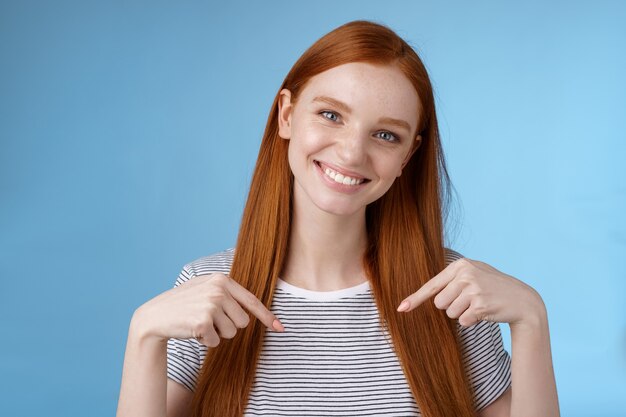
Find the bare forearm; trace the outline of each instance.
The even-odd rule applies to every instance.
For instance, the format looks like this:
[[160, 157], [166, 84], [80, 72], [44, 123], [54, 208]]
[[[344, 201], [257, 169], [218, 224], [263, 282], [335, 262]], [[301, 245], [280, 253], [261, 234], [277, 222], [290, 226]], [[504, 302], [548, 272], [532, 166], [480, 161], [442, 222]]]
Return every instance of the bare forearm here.
[[148, 337], [141, 330], [135, 313], [131, 321], [125, 354], [121, 386], [117, 412], [117, 417], [166, 417], [167, 378], [166, 373], [166, 341]]
[[517, 325], [511, 325], [512, 365], [512, 390], [511, 417], [558, 417], [560, 414], [551, 354], [550, 341], [547, 314], [543, 308], [540, 313], [529, 322]]

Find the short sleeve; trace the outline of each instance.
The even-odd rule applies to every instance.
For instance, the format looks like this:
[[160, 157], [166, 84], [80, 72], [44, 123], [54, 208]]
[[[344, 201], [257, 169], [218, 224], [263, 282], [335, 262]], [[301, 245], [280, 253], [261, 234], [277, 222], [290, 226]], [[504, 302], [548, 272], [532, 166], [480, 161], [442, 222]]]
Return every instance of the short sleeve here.
[[445, 248], [444, 253], [444, 255], [446, 266], [458, 259], [463, 258], [463, 255], [456, 251], [448, 248]]
[[501, 396], [511, 384], [511, 360], [509, 354], [504, 348], [499, 324], [486, 321], [481, 321], [470, 327], [459, 326], [459, 338], [462, 350], [465, 369], [473, 392], [476, 410], [481, 410]]
[[[184, 339], [170, 338], [167, 343], [167, 377], [183, 385], [191, 391], [195, 390], [196, 383], [202, 364], [202, 359], [200, 351], [200, 344], [194, 339]], [[192, 278], [193, 275], [188, 265], [185, 265], [176, 280], [174, 287], [178, 286]]]
[[[207, 354], [207, 346], [200, 344], [195, 338], [187, 339], [169, 338], [167, 344], [167, 377], [183, 385], [191, 391], [195, 390], [197, 380], [201, 369]], [[176, 280], [174, 287], [178, 286], [189, 280], [199, 276], [211, 274], [217, 272], [228, 274], [233, 260], [235, 248], [231, 248], [223, 251], [199, 258], [185, 265]]]
[[[467, 328], [457, 323], [459, 339], [462, 350], [465, 369], [474, 394], [475, 408], [480, 410], [486, 407], [502, 395], [511, 384], [511, 361], [509, 353], [504, 348], [499, 324], [486, 321], [481, 321]], [[446, 264], [464, 257], [459, 252], [446, 248], [445, 254]]]

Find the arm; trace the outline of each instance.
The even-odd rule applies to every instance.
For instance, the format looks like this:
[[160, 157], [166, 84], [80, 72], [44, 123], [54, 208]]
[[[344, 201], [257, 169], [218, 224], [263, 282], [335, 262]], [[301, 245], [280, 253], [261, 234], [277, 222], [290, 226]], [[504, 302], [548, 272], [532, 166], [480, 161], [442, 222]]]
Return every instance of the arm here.
[[543, 301], [536, 291], [516, 278], [505, 274], [482, 262], [462, 258], [451, 263], [441, 272], [425, 284], [415, 293], [406, 298], [397, 310], [407, 312], [434, 296], [435, 307], [444, 309], [450, 318], [457, 318], [462, 326], [471, 326], [482, 320], [509, 324], [511, 331], [512, 358], [511, 369], [512, 378], [511, 389], [479, 413], [483, 417], [558, 417], [560, 413], [551, 356], [547, 314]]
[[222, 338], [232, 339], [239, 328], [245, 328], [250, 322], [248, 314], [243, 310], [242, 306], [259, 319], [270, 329], [276, 331], [284, 331], [283, 326], [274, 314], [270, 311], [251, 293], [231, 278], [221, 273], [198, 276], [163, 293], [145, 303], [136, 310], [131, 321], [124, 362], [117, 417], [170, 417], [186, 415], [193, 394], [182, 391], [183, 387], [167, 380], [167, 341], [172, 338], [187, 339], [191, 338], [202, 339], [205, 346], [216, 347]]
[[131, 321], [125, 354], [118, 407], [116, 417], [166, 417], [167, 378], [166, 373], [166, 341], [151, 337], [141, 330], [137, 310]]
[[117, 417], [130, 416], [154, 416], [183, 417], [189, 415], [190, 404], [193, 396], [192, 392], [182, 385], [166, 377], [167, 340], [162, 340], [149, 336], [139, 328], [138, 320], [134, 315], [130, 327], [125, 356], [120, 394], [117, 413]]
[[480, 412], [480, 417], [556, 416], [560, 415], [557, 392], [552, 363], [547, 315], [544, 307], [535, 318], [533, 323], [511, 325], [512, 367], [512, 381], [511, 388], [505, 392], [502, 396]]
[[534, 416], [559, 416], [560, 414], [551, 354], [548, 323], [546, 310], [542, 303], [542, 308], [535, 310], [537, 314], [526, 322], [511, 324], [512, 368], [512, 384], [511, 417]]
[[191, 411], [191, 404], [193, 397], [193, 392], [189, 390], [183, 385], [168, 378], [167, 383], [167, 417], [186, 417], [190, 415]]

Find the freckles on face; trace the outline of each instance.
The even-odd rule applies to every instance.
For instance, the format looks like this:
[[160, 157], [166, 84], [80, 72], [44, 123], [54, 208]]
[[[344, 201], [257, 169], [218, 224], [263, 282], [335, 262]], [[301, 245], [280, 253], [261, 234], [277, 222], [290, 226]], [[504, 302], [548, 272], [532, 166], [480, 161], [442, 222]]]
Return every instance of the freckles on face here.
[[[378, 66], [362, 63], [351, 63], [332, 68], [310, 79], [301, 92], [291, 114], [291, 137], [289, 145], [289, 162], [296, 181], [312, 199], [327, 205], [333, 203], [361, 207], [378, 198], [386, 192], [401, 171], [402, 165], [413, 146], [414, 133], [417, 127], [419, 106], [419, 100], [412, 84], [398, 68], [389, 66]], [[320, 162], [334, 168], [339, 172], [343, 171], [354, 178], [366, 178], [369, 182], [356, 192], [343, 194], [339, 191], [327, 188], [325, 183], [320, 181]]]
[[[419, 98], [412, 84], [396, 66], [380, 66], [364, 63], [351, 63], [338, 66], [321, 73], [310, 79], [301, 92], [298, 104], [300, 117], [314, 117], [312, 120], [325, 126], [331, 126], [365, 130], [370, 129], [378, 129], [392, 132], [397, 139], [410, 140], [416, 131], [420, 107]], [[317, 113], [321, 110], [328, 110], [327, 117], [320, 117]]]

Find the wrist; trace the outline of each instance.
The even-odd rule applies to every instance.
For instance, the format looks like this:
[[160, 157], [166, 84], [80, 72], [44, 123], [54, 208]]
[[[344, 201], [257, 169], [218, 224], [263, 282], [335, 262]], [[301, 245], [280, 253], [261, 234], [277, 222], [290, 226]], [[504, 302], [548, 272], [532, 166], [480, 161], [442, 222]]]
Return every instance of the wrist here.
[[140, 341], [148, 341], [160, 343], [166, 343], [168, 339], [162, 337], [155, 332], [150, 323], [146, 314], [144, 305], [136, 309], [131, 319], [129, 333], [129, 337], [132, 337]]
[[535, 331], [541, 328], [547, 327], [547, 309], [541, 297], [535, 292], [536, 295], [532, 303], [527, 308], [523, 317], [514, 322], [510, 323], [510, 327], [511, 331], [522, 331], [526, 330]]

